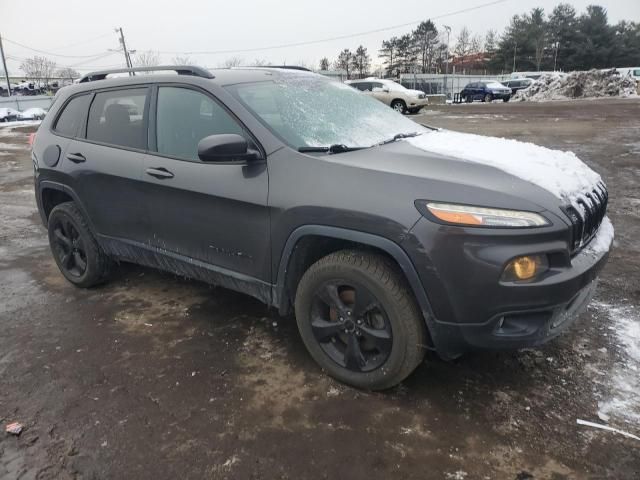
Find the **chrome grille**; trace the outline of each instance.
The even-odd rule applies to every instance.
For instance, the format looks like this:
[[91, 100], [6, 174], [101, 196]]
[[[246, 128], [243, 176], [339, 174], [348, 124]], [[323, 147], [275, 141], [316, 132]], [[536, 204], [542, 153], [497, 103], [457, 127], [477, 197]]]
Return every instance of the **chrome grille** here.
[[[572, 223], [572, 254], [578, 251], [591, 240], [596, 233], [605, 215], [608, 201], [608, 193], [606, 187], [603, 183], [599, 183], [593, 190], [582, 195], [576, 201], [577, 205], [568, 206], [564, 209]], [[582, 211], [582, 216], [578, 209], [578, 208]]]

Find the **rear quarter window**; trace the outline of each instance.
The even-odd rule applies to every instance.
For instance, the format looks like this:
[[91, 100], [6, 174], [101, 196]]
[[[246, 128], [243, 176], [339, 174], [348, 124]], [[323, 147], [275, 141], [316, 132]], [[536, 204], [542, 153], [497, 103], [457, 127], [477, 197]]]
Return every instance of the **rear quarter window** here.
[[79, 129], [87, 115], [91, 95], [87, 94], [72, 98], [63, 108], [55, 123], [53, 131], [61, 135], [72, 137], [78, 134]]

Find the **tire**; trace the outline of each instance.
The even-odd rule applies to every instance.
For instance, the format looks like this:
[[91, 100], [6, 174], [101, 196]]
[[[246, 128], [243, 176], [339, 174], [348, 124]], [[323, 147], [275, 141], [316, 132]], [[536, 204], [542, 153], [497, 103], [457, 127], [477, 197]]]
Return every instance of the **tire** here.
[[391, 104], [391, 108], [398, 112], [398, 113], [402, 113], [404, 114], [407, 110], [406, 103], [402, 100], [394, 100]]
[[105, 281], [108, 276], [112, 263], [111, 259], [105, 254], [97, 242], [81, 212], [73, 202], [66, 202], [56, 206], [49, 215], [48, 224], [48, 236], [52, 253], [58, 267], [65, 278], [71, 283], [78, 287], [87, 288], [97, 285]]
[[510, 101], [510, 96], [505, 97], [503, 98], [503, 102], [506, 103]]
[[322, 369], [337, 380], [355, 387], [370, 390], [381, 390], [389, 388], [403, 381], [423, 360], [426, 331], [423, 317], [403, 276], [388, 259], [380, 255], [353, 250], [343, 250], [331, 254], [314, 263], [305, 273], [299, 283], [295, 301], [296, 319], [301, 336], [310, 354]]
[[493, 101], [493, 97], [492, 95], [488, 93], [483, 98], [483, 102], [490, 103]]

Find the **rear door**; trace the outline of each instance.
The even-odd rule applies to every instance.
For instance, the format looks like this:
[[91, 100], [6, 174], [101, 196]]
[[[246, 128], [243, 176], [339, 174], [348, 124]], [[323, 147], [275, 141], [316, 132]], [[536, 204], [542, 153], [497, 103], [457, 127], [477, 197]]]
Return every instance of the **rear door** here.
[[147, 239], [147, 217], [140, 185], [143, 155], [147, 147], [149, 88], [142, 86], [99, 91], [93, 95], [80, 134], [69, 143], [64, 156], [65, 170], [71, 177], [70, 185], [78, 195], [97, 234], [106, 236], [143, 242]]
[[392, 100], [392, 96], [390, 92], [385, 90], [385, 85], [381, 82], [372, 82], [371, 85], [372, 94], [375, 98], [388, 105], [390, 105]]
[[229, 157], [229, 163], [203, 163], [197, 156], [198, 141], [210, 135], [235, 133], [244, 136], [257, 147], [255, 140], [233, 115], [209, 93], [184, 85], [159, 85], [154, 92], [154, 121], [150, 133], [151, 151], [144, 158], [144, 188], [149, 204], [152, 234], [149, 243], [183, 259], [193, 259], [266, 281], [270, 280], [268, 193], [268, 175], [266, 161], [237, 164]]

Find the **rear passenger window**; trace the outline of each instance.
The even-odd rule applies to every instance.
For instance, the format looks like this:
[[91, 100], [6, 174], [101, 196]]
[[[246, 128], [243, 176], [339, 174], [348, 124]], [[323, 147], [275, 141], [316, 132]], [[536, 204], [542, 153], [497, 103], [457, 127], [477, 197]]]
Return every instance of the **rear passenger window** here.
[[68, 102], [59, 116], [56, 122], [54, 129], [55, 132], [65, 136], [75, 136], [78, 132], [80, 126], [86, 117], [90, 99], [90, 95], [84, 95], [73, 98], [70, 102]]
[[103, 143], [137, 149], [146, 149], [147, 144], [146, 121], [145, 117], [147, 97], [147, 88], [119, 90], [97, 93], [91, 105], [87, 126], [87, 139]]
[[226, 110], [205, 94], [190, 89], [177, 87], [160, 87], [158, 91], [156, 128], [157, 134], [157, 150], [159, 154], [191, 160], [198, 160], [197, 147], [200, 140], [208, 136], [218, 134], [238, 134], [246, 137], [244, 130]]

